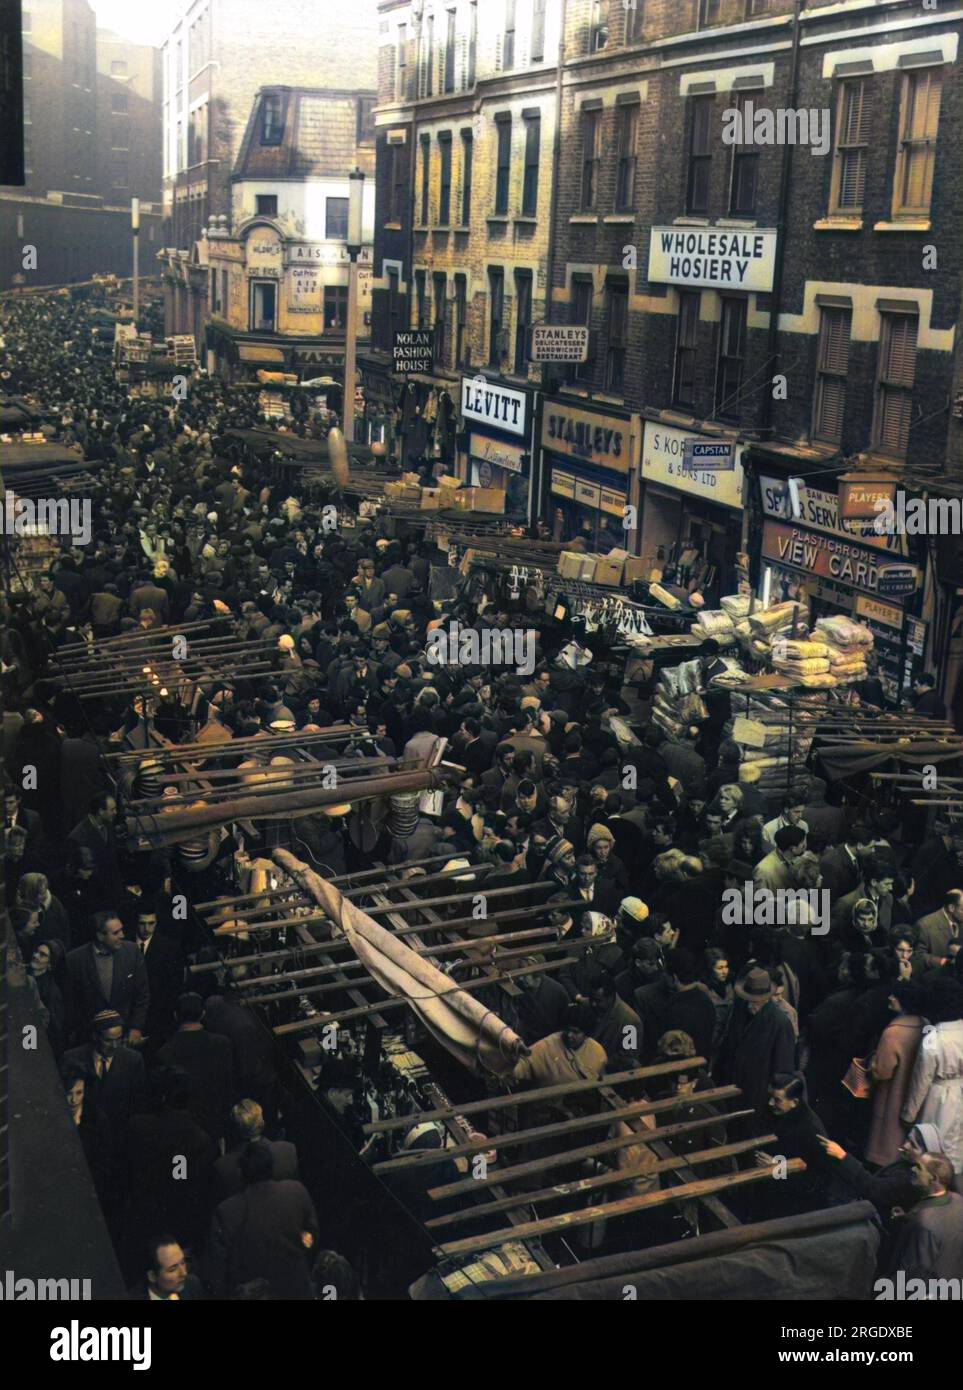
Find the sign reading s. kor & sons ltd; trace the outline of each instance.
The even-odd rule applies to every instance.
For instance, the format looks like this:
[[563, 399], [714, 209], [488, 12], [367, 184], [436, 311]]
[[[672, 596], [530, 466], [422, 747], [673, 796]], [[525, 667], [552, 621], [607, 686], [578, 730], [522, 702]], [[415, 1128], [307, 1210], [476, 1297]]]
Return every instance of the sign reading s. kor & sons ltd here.
[[675, 284], [696, 288], [712, 288], [764, 292], [772, 291], [777, 231], [739, 231], [735, 230], [664, 226], [651, 228], [648, 276], [650, 282]]
[[492, 383], [482, 376], [476, 377], [462, 377], [461, 414], [467, 419], [484, 423], [509, 433], [526, 436], [526, 396], [524, 392]]

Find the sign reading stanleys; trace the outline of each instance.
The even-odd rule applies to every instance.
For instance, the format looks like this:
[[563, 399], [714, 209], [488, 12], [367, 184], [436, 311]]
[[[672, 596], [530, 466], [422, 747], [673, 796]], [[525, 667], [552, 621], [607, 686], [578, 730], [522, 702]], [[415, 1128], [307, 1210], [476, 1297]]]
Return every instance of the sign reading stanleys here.
[[629, 440], [628, 423], [617, 418], [601, 416], [576, 408], [547, 403], [543, 420], [542, 446], [557, 454], [562, 454], [602, 466], [621, 473], [627, 473], [629, 466]]
[[532, 327], [530, 360], [537, 364], [566, 363], [584, 363], [588, 358], [590, 329], [585, 326], [538, 324]]
[[776, 231], [737, 231], [672, 227], [655, 227], [651, 230], [648, 277], [651, 282], [677, 284], [686, 286], [764, 292], [772, 291], [777, 235]]

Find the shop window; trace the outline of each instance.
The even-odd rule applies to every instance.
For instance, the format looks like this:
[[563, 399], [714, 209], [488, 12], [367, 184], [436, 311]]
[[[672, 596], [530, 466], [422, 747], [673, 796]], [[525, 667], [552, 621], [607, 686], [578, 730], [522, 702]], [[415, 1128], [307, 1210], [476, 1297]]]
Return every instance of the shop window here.
[[283, 135], [282, 96], [276, 93], [265, 95], [262, 99], [261, 124], [261, 144], [270, 146], [281, 145]]
[[417, 326], [420, 330], [428, 327], [427, 288], [427, 271], [418, 269], [415, 273]]
[[421, 177], [419, 226], [427, 226], [429, 219], [430, 162], [430, 136], [422, 135], [419, 140], [421, 155]]
[[252, 283], [251, 292], [250, 332], [275, 332], [277, 285], [274, 281], [256, 281]]
[[467, 368], [468, 364], [467, 343], [467, 280], [465, 275], [457, 274], [454, 278], [455, 295], [454, 299], [455, 317], [455, 369]]
[[743, 298], [731, 298], [723, 297], [719, 333], [719, 349], [715, 411], [720, 419], [739, 420], [740, 402], [745, 361], [747, 308], [747, 300]]
[[836, 125], [836, 138], [830, 200], [830, 213], [855, 215], [862, 211], [868, 143], [867, 84], [863, 77], [844, 81], [840, 85], [837, 100]]
[[639, 107], [635, 104], [623, 104], [616, 109], [616, 132], [617, 164], [615, 202], [615, 212], [634, 211], [636, 178]]
[[530, 272], [517, 272], [515, 277], [516, 315], [514, 357], [514, 372], [516, 376], [525, 376], [527, 372], [528, 348], [528, 337], [532, 320], [532, 277]]
[[543, 62], [544, 58], [546, 0], [532, 0], [531, 38], [530, 36], [529, 57], [531, 63]]
[[278, 195], [272, 195], [258, 194], [255, 198], [255, 210], [257, 216], [272, 217], [276, 217], [278, 213]]
[[[591, 328], [594, 293], [593, 281], [590, 276], [573, 277], [570, 323]], [[590, 340], [590, 357], [583, 363], [572, 364], [570, 379], [574, 381], [589, 381], [593, 375], [594, 363], [591, 357], [591, 337]]]
[[344, 285], [325, 285], [323, 296], [323, 314], [325, 331], [343, 332], [347, 330], [348, 307], [348, 287]]
[[444, 368], [447, 364], [447, 275], [443, 273], [433, 275], [434, 327], [434, 348], [433, 363], [436, 368]]
[[450, 132], [444, 132], [438, 136], [440, 160], [440, 176], [438, 224], [446, 228], [450, 222], [451, 199], [452, 163], [452, 140]]
[[505, 8], [504, 31], [502, 45], [502, 68], [507, 71], [512, 69], [515, 64], [515, 37], [516, 15], [516, 0], [505, 0]]
[[675, 405], [696, 411], [697, 385], [698, 341], [701, 304], [701, 293], [684, 291], [679, 294], [679, 309], [675, 361], [673, 400]]
[[842, 437], [849, 357], [852, 315], [849, 309], [824, 307], [821, 311], [813, 433], [815, 439], [830, 444], [839, 444]]
[[455, 9], [448, 9], [446, 19], [446, 28], [443, 89], [446, 94], [454, 92], [455, 88], [456, 25], [457, 13]]
[[[759, 162], [759, 148], [749, 142], [732, 146], [730, 178], [729, 212], [731, 216], [754, 217], [756, 212]], [[754, 97], [741, 93], [737, 99], [737, 106], [741, 114], [740, 125], [743, 135], [747, 135], [746, 106]]]
[[881, 316], [881, 329], [874, 429], [874, 445], [882, 452], [901, 458], [907, 453], [911, 423], [918, 334], [918, 319], [916, 314], [883, 312]]
[[347, 237], [348, 223], [349, 199], [340, 197], [327, 197], [326, 201], [325, 224], [325, 235], [328, 240], [344, 241]]
[[525, 132], [526, 136], [523, 189], [521, 210], [522, 216], [535, 217], [537, 212], [541, 122], [539, 114], [525, 119]]
[[497, 133], [497, 152], [496, 183], [494, 212], [496, 216], [505, 216], [508, 212], [511, 159], [511, 138], [512, 128], [510, 115], [496, 117]]
[[769, 14], [771, 10], [771, 0], [747, 0], [746, 7], [746, 19], [758, 18]]
[[503, 328], [504, 320], [504, 274], [501, 268], [491, 267], [489, 271], [489, 346], [488, 361], [494, 367], [500, 367], [502, 358], [506, 350]]
[[388, 339], [387, 350], [392, 351], [396, 334], [402, 330], [402, 302], [400, 292], [400, 277], [398, 269], [390, 266], [387, 270], [388, 290]]
[[582, 119], [582, 165], [580, 206], [583, 211], [596, 211], [598, 202], [598, 179], [600, 156], [601, 111], [597, 109], [583, 110]]
[[471, 130], [463, 130], [462, 135], [462, 178], [461, 201], [461, 214], [460, 221], [462, 226], [468, 226], [470, 222], [471, 204], [471, 189], [473, 162], [473, 136]]
[[895, 171], [893, 209], [894, 216], [922, 217], [930, 214], [941, 98], [942, 70], [933, 67], [910, 71], [904, 74], [900, 118], [900, 138]]
[[694, 215], [708, 215], [709, 205], [711, 162], [711, 126], [714, 103], [714, 96], [692, 98], [689, 104], [689, 144], [687, 178], [686, 213]]
[[628, 283], [623, 281], [609, 281], [606, 290], [607, 299], [606, 316], [606, 356], [605, 389], [617, 395], [623, 395], [625, 386], [625, 369], [628, 321]]

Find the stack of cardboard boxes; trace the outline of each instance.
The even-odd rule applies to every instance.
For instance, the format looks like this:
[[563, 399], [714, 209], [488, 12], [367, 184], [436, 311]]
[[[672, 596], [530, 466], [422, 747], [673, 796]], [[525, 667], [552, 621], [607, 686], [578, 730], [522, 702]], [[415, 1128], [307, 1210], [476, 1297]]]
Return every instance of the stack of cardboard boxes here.
[[561, 551], [558, 563], [558, 573], [565, 578], [612, 587], [629, 586], [635, 579], [644, 577], [642, 557], [632, 556], [622, 549], [614, 548], [605, 555], [571, 551]]

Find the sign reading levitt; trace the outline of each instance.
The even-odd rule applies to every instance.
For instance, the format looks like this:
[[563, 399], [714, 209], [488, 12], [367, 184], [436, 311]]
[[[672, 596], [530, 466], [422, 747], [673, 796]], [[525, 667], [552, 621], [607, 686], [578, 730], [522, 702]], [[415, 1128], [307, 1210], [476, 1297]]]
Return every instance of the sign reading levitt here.
[[736, 231], [654, 226], [651, 230], [648, 275], [650, 282], [676, 284], [697, 288], [713, 288], [763, 292], [772, 291], [777, 231]]
[[462, 380], [461, 413], [465, 418], [497, 427], [506, 432], [524, 436], [526, 432], [526, 397], [524, 392], [494, 384], [482, 376], [472, 378], [464, 376]]
[[539, 324], [532, 327], [530, 360], [536, 364], [571, 363], [585, 363], [588, 357], [590, 329], [586, 326]]
[[434, 355], [434, 333], [432, 329], [399, 331], [395, 333], [393, 347], [394, 372], [405, 375], [427, 374], [431, 372]]

